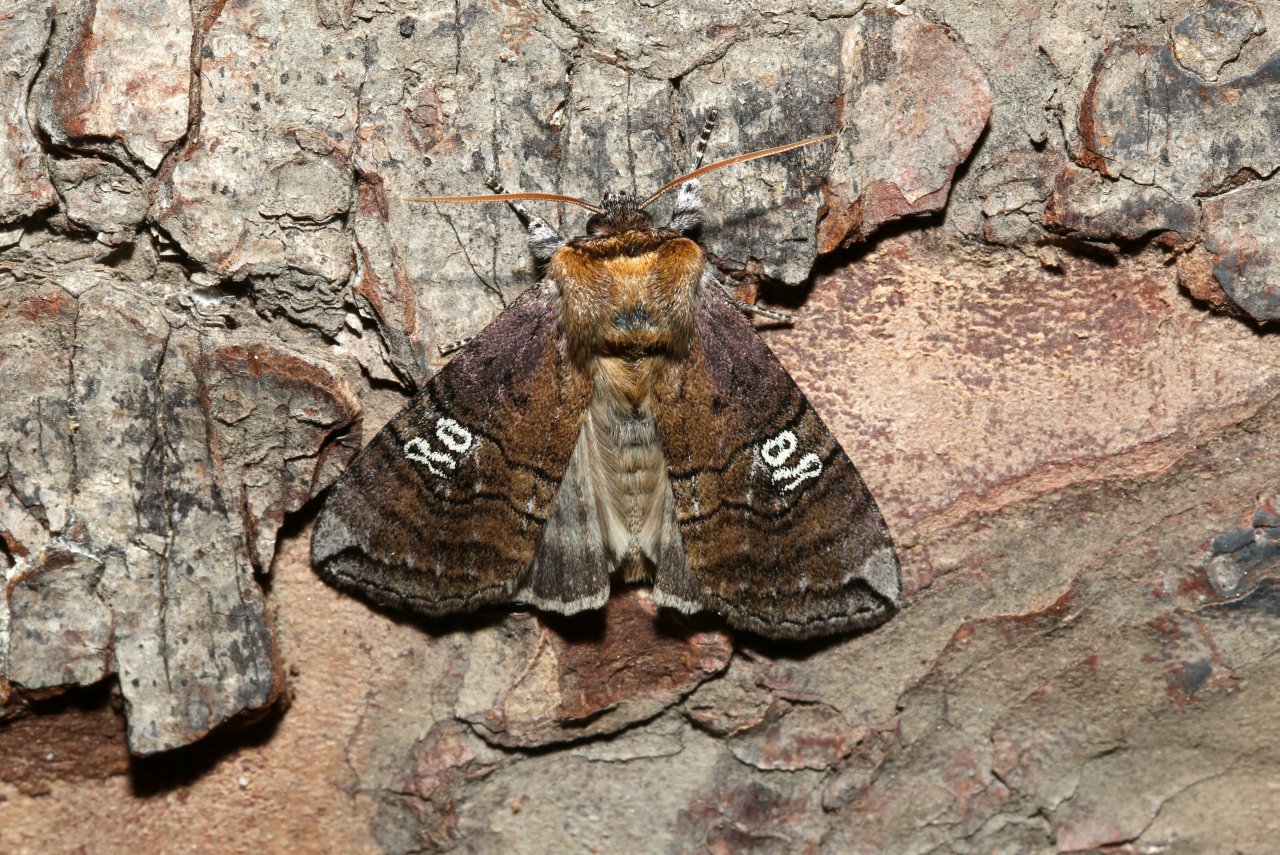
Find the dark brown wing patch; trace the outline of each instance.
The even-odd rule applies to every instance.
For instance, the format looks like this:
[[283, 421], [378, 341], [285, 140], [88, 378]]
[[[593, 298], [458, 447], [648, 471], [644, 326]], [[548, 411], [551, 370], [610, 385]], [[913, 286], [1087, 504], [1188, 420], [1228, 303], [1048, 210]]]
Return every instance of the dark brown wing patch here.
[[725, 614], [731, 624], [772, 637], [803, 637], [874, 625], [890, 617], [900, 602], [899, 572], [887, 526], [855, 468], [788, 374], [742, 314], [731, 305], [717, 287], [709, 287], [699, 308], [695, 340], [688, 358], [672, 365], [655, 390], [655, 415], [666, 458], [688, 574], [660, 566], [655, 581], [655, 600], [688, 611], [691, 601]]
[[322, 575], [340, 585], [357, 589], [376, 602], [437, 615], [510, 599], [531, 564], [579, 433], [591, 389], [589, 381], [569, 365], [563, 350], [548, 285], [527, 292], [432, 378], [423, 391], [376, 436], [334, 486], [318, 518], [312, 540], [312, 561]]

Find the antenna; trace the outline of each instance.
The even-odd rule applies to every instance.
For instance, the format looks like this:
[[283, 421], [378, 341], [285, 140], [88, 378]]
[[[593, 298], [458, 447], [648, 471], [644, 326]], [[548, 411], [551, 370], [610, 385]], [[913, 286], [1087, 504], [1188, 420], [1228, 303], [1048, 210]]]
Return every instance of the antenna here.
[[713, 171], [750, 160], [771, 156], [809, 145], [836, 138], [834, 134], [827, 134], [771, 148], [743, 154], [696, 169], [667, 183], [641, 203], [639, 207], [643, 209], [669, 191], [688, 181], [698, 178]]
[[516, 193], [452, 196], [414, 197], [404, 200], [410, 202], [438, 203], [445, 202], [496, 202], [541, 201], [571, 204], [584, 208], [595, 214], [600, 214], [604, 211], [598, 206], [577, 198], [555, 194], [531, 192], [527, 193]]

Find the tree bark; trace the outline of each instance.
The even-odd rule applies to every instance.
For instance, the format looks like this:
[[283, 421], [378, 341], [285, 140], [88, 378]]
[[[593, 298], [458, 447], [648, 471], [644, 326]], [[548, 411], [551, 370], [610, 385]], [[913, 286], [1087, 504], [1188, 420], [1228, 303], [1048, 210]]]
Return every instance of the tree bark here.
[[[836, 2], [456, 3], [44, 0], [1, 4], [0, 273], [0, 553], [0, 851], [407, 851], [870, 852], [1268, 851], [1275, 839], [1280, 549], [1280, 243], [1278, 239], [1280, 4], [927, 3], [909, 8]], [[773, 642], [659, 611], [643, 589], [617, 589], [604, 611], [568, 618], [511, 610], [429, 621], [382, 610], [324, 586], [307, 563], [313, 499], [441, 363], [438, 346], [473, 335], [534, 281], [523, 227], [503, 205], [415, 204], [413, 197], [483, 193], [485, 182], [594, 200], [616, 189], [646, 194], [687, 170], [703, 117], [719, 110], [709, 160], [829, 133], [835, 141], [707, 175], [702, 242], [725, 277], [796, 320], [762, 333], [857, 464], [899, 544], [907, 606], [873, 632], [806, 643]], [[582, 233], [580, 210], [540, 209], [563, 234]]]

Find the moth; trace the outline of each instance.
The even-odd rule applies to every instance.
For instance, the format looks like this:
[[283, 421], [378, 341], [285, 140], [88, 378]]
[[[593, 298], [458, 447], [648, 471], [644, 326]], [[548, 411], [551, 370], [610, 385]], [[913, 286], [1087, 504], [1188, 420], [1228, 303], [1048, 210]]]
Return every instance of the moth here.
[[[898, 561], [883, 516], [845, 452], [761, 338], [739, 303], [727, 294], [702, 247], [688, 235], [702, 223], [699, 179], [710, 171], [829, 139], [821, 136], [700, 166], [714, 119], [712, 114], [695, 149], [695, 168], [642, 200], [626, 191], [606, 194], [600, 205], [556, 194], [507, 192], [494, 183], [492, 195], [420, 199], [429, 202], [508, 202], [526, 223], [532, 252], [546, 275], [469, 342], [364, 449], [332, 488], [318, 516], [312, 539], [312, 561], [322, 577], [377, 602], [435, 616], [508, 601], [566, 614], [604, 606], [613, 580], [650, 583], [656, 604], [683, 612], [717, 611], [734, 627], [771, 637], [800, 638], [878, 625], [901, 603]], [[563, 202], [589, 210], [584, 235], [566, 240], [521, 202]], [[659, 227], [647, 208], [678, 187], [671, 217]]]

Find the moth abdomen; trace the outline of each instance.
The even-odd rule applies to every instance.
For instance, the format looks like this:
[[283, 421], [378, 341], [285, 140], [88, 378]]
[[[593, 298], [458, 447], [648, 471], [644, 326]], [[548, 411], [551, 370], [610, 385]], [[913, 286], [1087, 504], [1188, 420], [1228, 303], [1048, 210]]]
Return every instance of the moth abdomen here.
[[665, 497], [668, 491], [665, 461], [653, 417], [647, 384], [637, 400], [610, 388], [602, 372], [589, 408], [584, 436], [600, 513], [603, 537], [610, 560], [610, 571], [621, 570], [628, 581], [638, 581], [649, 576], [659, 553]]

